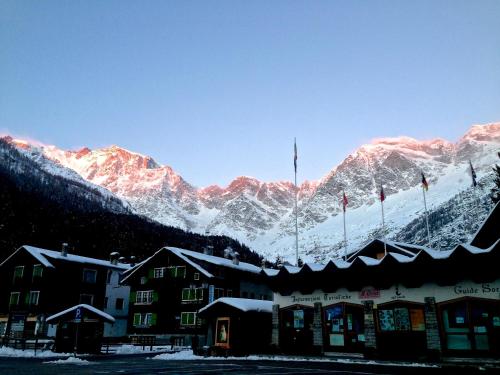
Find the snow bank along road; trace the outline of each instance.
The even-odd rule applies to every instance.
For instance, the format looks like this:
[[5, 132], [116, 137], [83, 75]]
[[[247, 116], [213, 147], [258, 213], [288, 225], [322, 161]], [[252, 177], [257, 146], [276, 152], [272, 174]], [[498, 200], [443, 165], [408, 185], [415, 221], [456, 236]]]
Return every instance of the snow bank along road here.
[[488, 374], [500, 374], [500, 369], [471, 367], [427, 367], [407, 366], [401, 367], [394, 363], [389, 366], [384, 365], [328, 362], [251, 360], [188, 360], [180, 361], [176, 360], [160, 361], [147, 358], [127, 357], [129, 358], [76, 360], [41, 360], [10, 358], [0, 358], [0, 375], [16, 375], [37, 373], [37, 375], [70, 374], [181, 374], [189, 375], [200, 374], [239, 374], [246, 375], [303, 374], [307, 375], [330, 374], [362, 375], [379, 374], [454, 374], [459, 375]]

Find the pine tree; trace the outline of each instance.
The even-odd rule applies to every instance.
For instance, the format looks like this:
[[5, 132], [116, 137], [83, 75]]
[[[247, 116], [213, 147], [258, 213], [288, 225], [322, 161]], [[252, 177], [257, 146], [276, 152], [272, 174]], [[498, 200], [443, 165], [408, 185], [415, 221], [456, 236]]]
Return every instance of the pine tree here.
[[495, 185], [491, 190], [491, 198], [494, 204], [496, 204], [499, 200], [500, 202], [500, 166], [496, 164], [493, 170], [495, 173], [495, 177], [494, 181]]

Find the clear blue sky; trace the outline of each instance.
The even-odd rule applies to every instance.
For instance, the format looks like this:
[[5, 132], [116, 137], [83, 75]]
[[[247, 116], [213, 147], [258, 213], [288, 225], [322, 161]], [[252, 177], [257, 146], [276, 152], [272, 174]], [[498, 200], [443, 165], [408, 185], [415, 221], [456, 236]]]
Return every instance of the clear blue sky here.
[[68, 149], [86, 146], [93, 148], [114, 144], [152, 156], [160, 163], [170, 165], [194, 185], [225, 184], [238, 175], [249, 175], [265, 180], [293, 179], [293, 137], [297, 136], [299, 152], [299, 180], [320, 178], [358, 146], [375, 137], [406, 135], [422, 139], [437, 137], [456, 140], [471, 124], [500, 121], [500, 0], [440, 1], [245, 1], [42, 1], [0, 0], [0, 132], [31, 138]]

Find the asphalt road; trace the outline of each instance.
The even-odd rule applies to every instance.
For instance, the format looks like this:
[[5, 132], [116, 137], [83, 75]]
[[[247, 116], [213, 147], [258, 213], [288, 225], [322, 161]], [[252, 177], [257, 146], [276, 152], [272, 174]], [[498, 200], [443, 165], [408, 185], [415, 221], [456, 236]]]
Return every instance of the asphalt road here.
[[500, 369], [463, 367], [446, 367], [432, 368], [391, 366], [367, 364], [347, 364], [326, 362], [266, 361], [224, 360], [220, 361], [214, 360], [174, 361], [154, 360], [142, 357], [123, 358], [92, 360], [88, 365], [64, 364], [58, 364], [48, 363], [41, 360], [0, 358], [0, 375], [18, 375], [89, 374], [174, 374], [192, 375], [199, 374], [210, 374], [217, 375], [221, 374], [264, 375], [293, 374], [333, 374], [360, 375], [383, 374], [454, 374], [458, 375], [489, 374], [500, 374]]

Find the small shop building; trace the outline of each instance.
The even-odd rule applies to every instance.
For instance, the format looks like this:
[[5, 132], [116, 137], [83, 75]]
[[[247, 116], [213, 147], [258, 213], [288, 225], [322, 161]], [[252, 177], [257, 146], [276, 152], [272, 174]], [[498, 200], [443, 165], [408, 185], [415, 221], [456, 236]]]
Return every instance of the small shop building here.
[[115, 324], [115, 319], [110, 315], [89, 305], [83, 304], [79, 304], [51, 316], [47, 318], [47, 323], [57, 325], [55, 345], [55, 351], [67, 353], [71, 352], [80, 353], [100, 353], [104, 330], [104, 323]]
[[362, 353], [366, 356], [389, 357], [500, 356], [500, 236], [499, 205], [497, 205], [470, 243], [459, 245], [449, 251], [439, 251], [424, 247], [387, 241], [375, 240], [346, 260], [333, 260], [326, 264], [306, 264], [301, 267], [284, 266], [279, 270], [263, 270], [274, 293], [272, 342], [286, 353], [315, 353], [346, 352]]
[[271, 348], [269, 346], [271, 337], [271, 333], [270, 329], [272, 316], [272, 301], [237, 298], [225, 297], [216, 300], [203, 308], [199, 310], [199, 316], [207, 321], [207, 346], [211, 347], [210, 352], [215, 354], [236, 355], [244, 355], [254, 353], [262, 353]]

